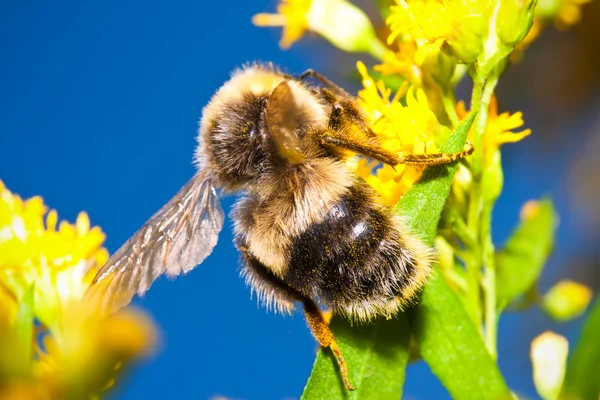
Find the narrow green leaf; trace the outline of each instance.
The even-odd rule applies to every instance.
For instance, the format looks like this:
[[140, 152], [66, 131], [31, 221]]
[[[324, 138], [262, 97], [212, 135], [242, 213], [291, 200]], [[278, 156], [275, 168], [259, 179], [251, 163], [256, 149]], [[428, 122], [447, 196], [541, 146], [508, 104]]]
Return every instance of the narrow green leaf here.
[[480, 336], [460, 301], [441, 275], [437, 272], [430, 280], [424, 291], [419, 305], [413, 314], [412, 327], [414, 335], [419, 344], [422, 357], [428, 364], [433, 372], [447, 389], [453, 399], [510, 399], [510, 393], [497, 366], [488, 353]]
[[534, 216], [520, 223], [503, 248], [496, 254], [497, 282], [497, 291], [498, 305], [502, 308], [528, 292], [536, 282], [546, 262], [554, 244], [554, 237], [557, 226], [557, 216], [552, 202], [548, 199], [539, 201], [539, 208]]
[[[437, 226], [447, 197], [450, 191], [453, 178], [457, 165], [455, 163], [449, 166], [440, 166], [429, 168], [424, 172], [423, 176], [402, 198], [398, 204], [398, 212], [405, 217], [410, 229], [428, 244], [432, 246], [437, 230]], [[441, 151], [447, 153], [455, 153], [463, 150], [467, 135], [476, 115], [472, 113], [468, 118], [463, 121], [445, 144], [441, 147]]]
[[[479, 334], [458, 298], [439, 273], [435, 273], [424, 289], [421, 301], [416, 309], [412, 311], [412, 332], [419, 345], [421, 354], [423, 358], [454, 399], [493, 399], [510, 398], [510, 393], [496, 365], [489, 355]], [[428, 169], [419, 183], [404, 196], [399, 204], [399, 211], [406, 216], [410, 226], [427, 243], [432, 245], [437, 231], [437, 225], [446, 199], [449, 193], [456, 165]], [[469, 130], [475, 117], [473, 113], [468, 119], [462, 122], [441, 151], [450, 153], [462, 150]]]
[[572, 400], [598, 400], [600, 397], [600, 378], [599, 380], [600, 369], [600, 297], [598, 297], [595, 302], [584, 325], [580, 339], [568, 364], [565, 379], [560, 398]]
[[341, 399], [357, 400], [362, 399], [397, 399], [401, 398], [406, 366], [408, 359], [408, 352], [409, 332], [406, 314], [400, 314], [395, 318], [389, 321], [379, 320], [372, 324], [352, 327], [347, 321], [341, 318], [334, 318], [330, 324], [349, 368], [349, 379], [357, 390], [351, 392], [347, 391], [343, 385], [337, 364], [328, 348], [319, 350], [312, 373], [302, 396], [302, 400]]

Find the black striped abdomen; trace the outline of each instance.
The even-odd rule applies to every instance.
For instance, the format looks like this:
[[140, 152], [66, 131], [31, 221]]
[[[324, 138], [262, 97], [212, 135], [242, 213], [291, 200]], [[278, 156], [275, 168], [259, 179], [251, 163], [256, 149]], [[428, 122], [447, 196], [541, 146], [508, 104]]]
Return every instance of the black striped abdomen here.
[[363, 181], [357, 181], [339, 201], [332, 206], [323, 221], [312, 225], [298, 237], [294, 238], [290, 251], [290, 259], [285, 281], [292, 287], [309, 297], [318, 299], [321, 303], [331, 306], [337, 311], [362, 319], [369, 318], [374, 313], [379, 313], [398, 308], [390, 306], [396, 303], [410, 287], [414, 277], [417, 262], [413, 251], [408, 248], [400, 230], [399, 222], [389, 209], [374, 202], [374, 191]]

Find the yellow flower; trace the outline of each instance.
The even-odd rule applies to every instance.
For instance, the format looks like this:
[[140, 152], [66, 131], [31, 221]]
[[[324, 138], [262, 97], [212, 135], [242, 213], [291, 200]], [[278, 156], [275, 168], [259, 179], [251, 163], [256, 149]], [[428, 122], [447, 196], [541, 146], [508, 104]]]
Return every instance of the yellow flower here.
[[392, 43], [398, 38], [403, 42], [412, 41], [418, 45], [418, 49], [415, 55], [415, 62], [420, 65], [429, 53], [442, 49], [454, 56], [461, 62], [470, 63], [474, 61], [482, 50], [484, 41], [487, 35], [489, 22], [492, 12], [492, 5], [489, 0], [396, 0], [396, 5], [391, 7], [391, 14], [386, 21], [392, 31], [388, 39], [388, 44]]
[[272, 14], [262, 13], [258, 14], [253, 17], [253, 23], [258, 26], [265, 27], [283, 27], [283, 32], [280, 44], [282, 48], [288, 48], [301, 37], [308, 28], [308, 24], [307, 15], [313, 0], [282, 0], [277, 6], [277, 14]]
[[[382, 81], [375, 82], [369, 75], [365, 65], [359, 62], [357, 66], [362, 78], [363, 89], [358, 92], [358, 103], [365, 112], [369, 120], [370, 128], [377, 137], [381, 146], [386, 150], [397, 153], [434, 153], [438, 151], [437, 142], [446, 139], [449, 133], [447, 129], [439, 123], [434, 113], [429, 109], [427, 99], [423, 90], [410, 88], [407, 92], [403, 89], [399, 90], [393, 98], [391, 89], [385, 87]], [[400, 197], [420, 178], [423, 168], [412, 166], [399, 165], [393, 168], [379, 163], [362, 159], [349, 161], [351, 167], [373, 187], [377, 190], [386, 204], [395, 205]], [[405, 104], [400, 103], [400, 98], [406, 93]]]
[[[502, 144], [509, 143], [513, 143], [521, 140], [531, 134], [531, 130], [527, 129], [517, 132], [512, 131], [520, 127], [524, 124], [522, 112], [518, 112], [511, 114], [507, 112], [498, 115], [498, 107], [496, 98], [492, 97], [489, 108], [488, 123], [483, 136], [483, 149], [485, 156], [489, 159]], [[458, 117], [462, 119], [467, 115], [464, 102], [460, 101], [456, 105]], [[474, 142], [474, 137], [469, 139]]]
[[420, 65], [416, 64], [414, 59], [417, 48], [414, 42], [403, 42], [399, 44], [399, 50], [395, 51], [387, 50], [383, 56], [383, 63], [374, 67], [374, 70], [380, 72], [384, 75], [400, 75], [404, 77], [414, 85], [421, 86], [423, 73], [421, 69]]
[[[128, 310], [103, 318], [98, 312], [97, 304], [92, 300], [83, 300], [85, 292], [98, 268], [107, 260], [108, 252], [101, 246], [105, 236], [98, 227], [91, 228], [88, 216], [82, 211], [73, 225], [63, 221], [59, 225], [57, 211], [48, 212], [39, 196], [24, 201], [10, 191], [0, 182], [0, 399], [95, 398], [112, 383], [121, 365], [148, 354], [154, 348], [156, 341], [156, 330], [153, 324], [140, 313]], [[21, 311], [26, 319], [16, 317]]]
[[35, 284], [35, 313], [45, 324], [56, 325], [62, 309], [68, 302], [81, 298], [98, 268], [107, 260], [108, 254], [107, 250], [101, 247], [105, 237], [99, 227], [90, 228], [90, 220], [85, 212], [80, 213], [74, 226], [62, 220], [57, 228], [58, 216], [55, 210], [47, 211], [41, 197], [34, 197], [25, 201], [13, 194], [0, 182], [0, 282], [13, 291], [19, 300], [31, 285]]
[[281, 0], [277, 7], [277, 14], [260, 13], [253, 17], [253, 23], [258, 26], [265, 27], [283, 27], [283, 32], [280, 44], [282, 48], [288, 48], [295, 42], [301, 38], [305, 31], [309, 30], [318, 33], [329, 41], [335, 46], [345, 51], [352, 52], [368, 52], [378, 59], [382, 56], [385, 50], [384, 46], [379, 40], [369, 19], [363, 11], [346, 0]]

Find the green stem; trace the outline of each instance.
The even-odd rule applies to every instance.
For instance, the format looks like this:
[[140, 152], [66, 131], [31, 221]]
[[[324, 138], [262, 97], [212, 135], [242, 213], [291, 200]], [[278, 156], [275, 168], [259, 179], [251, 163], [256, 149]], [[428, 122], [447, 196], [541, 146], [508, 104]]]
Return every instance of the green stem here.
[[459, 274], [456, 270], [450, 269], [445, 269], [442, 271], [446, 279], [456, 286], [457, 288], [466, 293], [468, 289], [467, 284], [467, 283], [464, 277]]
[[[466, 260], [467, 288], [467, 303], [469, 306], [469, 313], [476, 327], [480, 330], [482, 319], [480, 289], [481, 258], [478, 244], [476, 249], [470, 249], [471, 256]], [[472, 236], [474, 232], [478, 232], [479, 216], [480, 216], [482, 199], [481, 188], [480, 182], [474, 181], [471, 188], [470, 199], [468, 213], [467, 226]]]
[[442, 97], [443, 106], [446, 113], [453, 127], [456, 127], [460, 122], [455, 108], [456, 100], [454, 95], [451, 89], [444, 91]]
[[[477, 327], [481, 329], [482, 322], [481, 277], [482, 268], [490, 258], [488, 252], [491, 247], [491, 236], [488, 228], [484, 228], [488, 223], [484, 221], [484, 214], [488, 210], [484, 201], [482, 180], [484, 153], [483, 138], [487, 125], [489, 104], [498, 80], [497, 76], [491, 78], [486, 81], [479, 79], [474, 73], [473, 77], [474, 85], [471, 103], [471, 110], [478, 113], [473, 124], [472, 131], [475, 149], [471, 166], [473, 174], [473, 180], [471, 189], [467, 220], [467, 227], [471, 234], [477, 238], [477, 246], [472, 252], [472, 256], [466, 264], [467, 280], [467, 296], [470, 314]], [[486, 345], [493, 346], [489, 354], [495, 354], [496, 321], [495, 304], [495, 268], [486, 268], [486, 283], [483, 287], [485, 294], [486, 316]], [[492, 301], [494, 302], [494, 312], [490, 315], [489, 308]], [[495, 321], [489, 325], [491, 317]], [[490, 207], [490, 222], [491, 224], [491, 205]], [[489, 288], [493, 283], [493, 288]]]
[[484, 280], [483, 284], [485, 296], [485, 336], [484, 341], [487, 349], [493, 359], [497, 359], [497, 328], [498, 318], [497, 311], [496, 288], [495, 250], [492, 239], [491, 232], [491, 221], [493, 202], [485, 206], [483, 210], [481, 239], [483, 244], [483, 256], [485, 268]]
[[478, 247], [477, 239], [472, 233], [463, 219], [455, 209], [451, 209], [450, 212], [450, 222], [452, 226], [453, 231], [463, 243], [471, 253], [477, 251]]

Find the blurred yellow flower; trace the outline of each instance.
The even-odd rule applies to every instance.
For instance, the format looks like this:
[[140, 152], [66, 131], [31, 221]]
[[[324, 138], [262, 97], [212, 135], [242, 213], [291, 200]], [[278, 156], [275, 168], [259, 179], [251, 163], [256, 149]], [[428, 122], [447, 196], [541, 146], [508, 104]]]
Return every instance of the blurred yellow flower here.
[[0, 282], [12, 290], [19, 299], [30, 286], [35, 283], [35, 300], [36, 314], [45, 324], [56, 325], [62, 309], [70, 300], [80, 300], [97, 269], [109, 258], [107, 250], [101, 247], [105, 237], [99, 227], [90, 228], [90, 220], [85, 212], [80, 213], [75, 224], [71, 225], [65, 221], [61, 221], [57, 228], [58, 216], [55, 210], [48, 211], [41, 197], [37, 196], [24, 201], [18, 196], [12, 194], [0, 181]]
[[0, 180], [0, 399], [51, 399], [62, 398], [85, 399], [96, 398], [99, 393], [109, 387], [123, 364], [150, 353], [156, 342], [156, 329], [150, 320], [137, 312], [125, 310], [105, 318], [100, 316], [95, 302], [81, 300], [95, 273], [108, 258], [108, 251], [102, 247], [104, 235], [98, 227], [91, 228], [88, 216], [82, 211], [73, 225], [63, 221], [59, 225], [57, 211], [48, 211], [40, 197], [34, 197], [25, 201], [10, 192]]
[[[369, 120], [371, 130], [377, 137], [381, 146], [386, 150], [396, 153], [433, 153], [438, 152], [437, 141], [445, 139], [449, 133], [446, 127], [439, 124], [435, 114], [429, 109], [428, 102], [424, 92], [420, 89], [401, 89], [392, 98], [392, 91], [381, 81], [376, 82], [369, 76], [366, 66], [360, 62], [356, 65], [362, 77], [363, 89], [358, 92], [358, 103], [365, 112]], [[423, 167], [399, 165], [394, 167], [363, 159], [354, 159], [349, 161], [351, 167], [373, 187], [377, 190], [387, 205], [395, 205], [401, 196], [420, 178]], [[399, 101], [404, 94], [406, 98], [404, 105]]]
[[346, 0], [281, 0], [277, 7], [277, 14], [260, 13], [254, 16], [252, 20], [255, 25], [263, 27], [284, 27], [280, 46], [285, 49], [289, 48], [293, 43], [300, 39], [306, 30], [320, 34], [335, 46], [345, 51], [352, 52], [364, 52], [372, 54], [375, 58], [381, 58], [386, 48], [379, 40], [370, 20], [362, 10]]
[[280, 44], [282, 48], [288, 48], [301, 37], [308, 28], [308, 23], [307, 16], [313, 0], [282, 0], [277, 6], [277, 14], [260, 13], [254, 16], [252, 21], [256, 25], [262, 27], [284, 27]]
[[565, 30], [580, 22], [582, 15], [581, 7], [592, 0], [538, 0], [535, 19], [543, 23], [553, 22], [558, 29]]
[[[522, 111], [511, 114], [507, 112], [498, 115], [498, 107], [496, 98], [493, 96], [490, 102], [487, 126], [483, 136], [483, 150], [486, 158], [488, 159], [493, 156], [496, 150], [502, 145], [506, 143], [512, 143], [517, 142], [530, 135], [532, 130], [527, 129], [517, 132], [512, 131], [520, 127], [524, 124]], [[467, 113], [464, 101], [459, 101], [456, 107], [459, 118], [462, 119], [466, 117]], [[474, 141], [474, 137], [469, 139]]]
[[415, 57], [416, 64], [421, 65], [428, 53], [443, 49], [457, 58], [460, 62], [467, 63], [473, 62], [483, 49], [483, 44], [488, 32], [488, 27], [492, 12], [493, 4], [487, 0], [471, 0], [467, 1], [455, 0], [396, 0], [396, 5], [391, 7], [391, 14], [386, 21], [392, 31], [388, 39], [388, 44], [393, 43], [398, 37], [402, 41], [414, 41], [418, 47]]
[[566, 363], [569, 347], [567, 339], [560, 335], [547, 331], [535, 338], [531, 344], [531, 358], [533, 366], [533, 378], [538, 393], [544, 400], [553, 400], [558, 398], [564, 377], [566, 368]]

